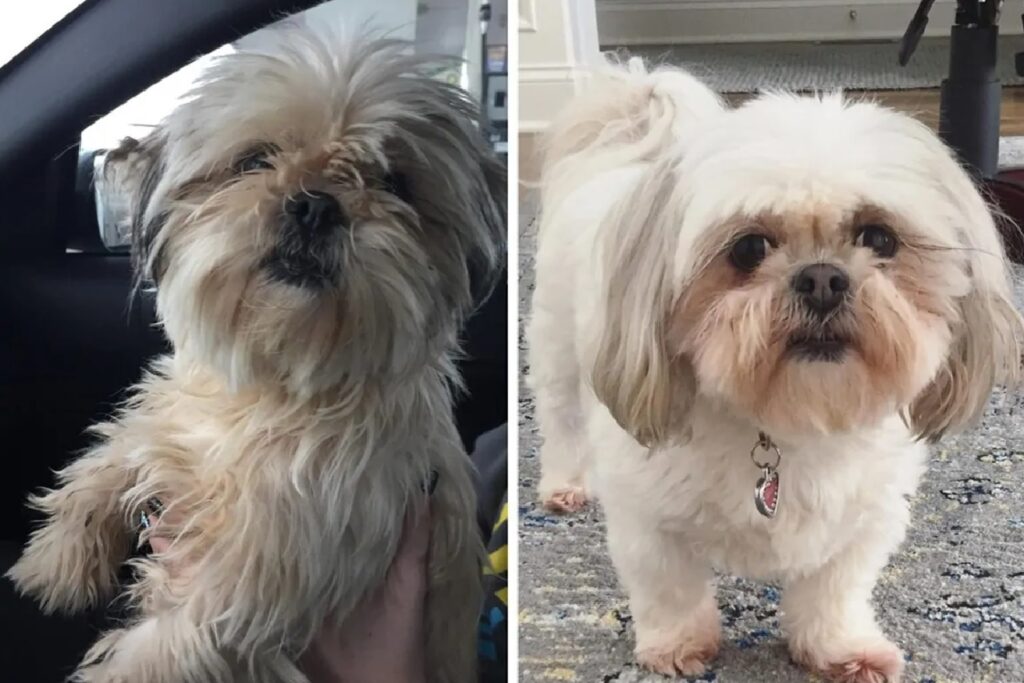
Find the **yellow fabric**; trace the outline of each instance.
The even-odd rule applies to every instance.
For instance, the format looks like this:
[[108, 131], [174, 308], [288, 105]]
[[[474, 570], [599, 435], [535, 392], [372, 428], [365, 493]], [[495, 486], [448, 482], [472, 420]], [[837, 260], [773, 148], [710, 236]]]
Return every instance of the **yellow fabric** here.
[[501, 510], [499, 517], [497, 521], [494, 525], [492, 530], [497, 530], [500, 525], [507, 521], [508, 517], [508, 505], [506, 501]]
[[489, 573], [502, 573], [507, 572], [508, 564], [508, 550], [507, 545], [496, 550], [489, 555], [490, 563]]

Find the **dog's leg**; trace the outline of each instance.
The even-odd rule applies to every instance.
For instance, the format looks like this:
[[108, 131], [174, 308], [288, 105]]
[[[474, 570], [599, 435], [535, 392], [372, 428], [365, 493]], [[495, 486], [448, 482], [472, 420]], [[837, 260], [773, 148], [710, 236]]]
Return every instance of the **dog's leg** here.
[[121, 495], [131, 486], [133, 474], [125, 464], [124, 451], [115, 439], [107, 442], [57, 473], [59, 488], [45, 491], [30, 498], [28, 505], [46, 514], [45, 524], [33, 532], [20, 560], [6, 573], [21, 593], [35, 596], [46, 613], [57, 611], [73, 612], [87, 608], [113, 593], [117, 583], [117, 570], [131, 550], [132, 535], [120, 506]]
[[187, 619], [181, 609], [141, 619], [130, 626], [108, 632], [92, 647], [70, 681], [77, 683], [310, 683], [287, 653], [270, 651], [254, 653], [248, 663], [233, 660], [225, 656], [215, 643], [215, 635], [211, 626], [197, 626]]
[[636, 656], [639, 664], [653, 671], [670, 676], [678, 675], [699, 676], [717, 653], [720, 640], [720, 618], [714, 592], [710, 567], [689, 552], [687, 544], [679, 538], [656, 531], [653, 524], [647, 524], [614, 510], [608, 510], [608, 542], [611, 556], [628, 597], [636, 632]]
[[564, 311], [565, 302], [549, 302], [551, 289], [561, 292], [561, 288], [544, 288], [538, 287], [534, 296], [532, 316], [528, 329], [530, 373], [530, 384], [536, 395], [536, 417], [544, 440], [540, 449], [541, 477], [538, 488], [540, 499], [548, 509], [558, 512], [574, 512], [583, 507], [587, 500], [584, 478], [586, 466], [585, 426], [581, 401], [580, 370], [573, 338], [572, 313]]
[[175, 683], [206, 681], [213, 683], [228, 683], [234, 680], [230, 663], [220, 655], [213, 641], [213, 631], [209, 628], [200, 628], [186, 620], [180, 609], [155, 616], [144, 617], [129, 626], [107, 632], [92, 647], [71, 679], [76, 683]]
[[[127, 594], [139, 613], [139, 617], [124, 627], [105, 632], [87, 653], [71, 680], [77, 683], [310, 683], [296, 664], [297, 655], [287, 634], [305, 627], [297, 625], [304, 615], [284, 610], [257, 614], [251, 604], [236, 614], [230, 610], [238, 598], [224, 589], [227, 573], [240, 565], [227, 553], [212, 553], [201, 561], [191, 564], [186, 556], [150, 558], [134, 562], [138, 580], [127, 588]], [[256, 533], [244, 544], [258, 552]], [[264, 561], [261, 566], [271, 571], [282, 568], [284, 564], [271, 565]], [[243, 629], [228, 634], [224, 628]], [[170, 569], [177, 559], [179, 570]]]
[[795, 660], [833, 681], [844, 683], [895, 683], [900, 680], [903, 667], [903, 657], [899, 648], [887, 639], [877, 624], [871, 602], [871, 591], [892, 550], [900, 541], [884, 530], [877, 536], [861, 535], [852, 546], [831, 560], [817, 572], [794, 581], [787, 586], [782, 603], [782, 623], [788, 637], [790, 650]]

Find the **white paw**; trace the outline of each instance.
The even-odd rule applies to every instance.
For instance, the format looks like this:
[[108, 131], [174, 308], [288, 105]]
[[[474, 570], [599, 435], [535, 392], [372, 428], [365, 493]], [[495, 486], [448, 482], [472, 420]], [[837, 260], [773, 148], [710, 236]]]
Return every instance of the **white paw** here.
[[[697, 676], [703, 673], [708, 665], [718, 653], [721, 637], [720, 617], [714, 599], [710, 598], [703, 602], [672, 637], [662, 644], [638, 646], [636, 652], [637, 662], [643, 667], [659, 674], [670, 676]], [[648, 641], [660, 639], [657, 634], [648, 633], [642, 640]]]
[[807, 651], [793, 652], [793, 656], [796, 661], [834, 683], [900, 683], [904, 665], [902, 652], [896, 645], [885, 639], [881, 639], [876, 642], [860, 647], [852, 648], [848, 654], [837, 657], [833, 656], [825, 660]]
[[574, 513], [582, 509], [588, 501], [588, 495], [582, 486], [569, 486], [556, 489], [549, 494], [542, 497], [542, 501], [545, 508], [550, 511], [562, 514], [567, 514]]

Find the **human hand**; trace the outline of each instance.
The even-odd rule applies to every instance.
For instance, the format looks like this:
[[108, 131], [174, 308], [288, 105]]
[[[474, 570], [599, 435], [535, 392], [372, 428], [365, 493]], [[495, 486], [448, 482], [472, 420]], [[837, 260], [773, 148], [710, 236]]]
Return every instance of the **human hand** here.
[[376, 683], [380, 681], [393, 681], [397, 683], [419, 683], [425, 680], [425, 601], [427, 590], [427, 564], [430, 535], [429, 503], [416, 517], [412, 512], [407, 513], [400, 545], [384, 583], [359, 605], [341, 626], [324, 625], [300, 660], [301, 667], [313, 683]]

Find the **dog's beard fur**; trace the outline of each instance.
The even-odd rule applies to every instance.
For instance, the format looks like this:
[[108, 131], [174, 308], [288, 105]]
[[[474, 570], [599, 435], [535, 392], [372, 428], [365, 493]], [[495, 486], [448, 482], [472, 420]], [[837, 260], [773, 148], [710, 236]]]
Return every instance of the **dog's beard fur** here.
[[[158, 313], [175, 351], [159, 362], [115, 421], [97, 428], [103, 442], [57, 475], [61, 487], [32, 497], [31, 504], [50, 516], [10, 574], [22, 591], [38, 595], [46, 609], [78, 610], [112, 593], [144, 502], [155, 495], [183, 522], [164, 529], [175, 541], [161, 561], [138, 561], [139, 580], [128, 590], [142, 617], [99, 641], [76, 675], [80, 681], [300, 681], [294, 661], [326, 619], [342, 619], [382, 579], [399, 540], [405, 509], [423, 497], [421, 487], [433, 468], [442, 481], [433, 496], [427, 627], [429, 680], [471, 680], [480, 561], [468, 460], [460, 447], [451, 409], [457, 331], [477, 298], [487, 294], [502, 258], [505, 224], [505, 172], [488, 152], [478, 129], [476, 108], [462, 91], [427, 77], [428, 65], [407, 54], [404, 43], [335, 37], [326, 42], [301, 30], [286, 27], [265, 54], [245, 52], [220, 58], [185, 102], [150, 136], [109, 153], [108, 163], [128, 165], [139, 173], [133, 248], [140, 286], [156, 285]], [[317, 193], [332, 208], [321, 229], [300, 231], [292, 202]]]
[[[726, 400], [768, 430], [786, 434], [843, 432], [872, 425], [910, 403], [926, 386], [949, 353], [953, 328], [959, 324], [956, 300], [969, 290], [968, 278], [955, 264], [960, 258], [922, 240], [902, 246], [890, 261], [877, 258], [868, 250], [851, 244], [860, 225], [898, 225], [898, 221], [867, 209], [846, 216], [827, 206], [801, 207], [784, 214], [746, 218], [707, 236], [709, 260], [689, 282], [672, 316], [670, 335], [683, 353], [692, 358], [694, 371], [705, 391]], [[844, 302], [823, 318], [809, 310], [791, 285], [799, 269], [814, 263], [836, 264], [852, 281]], [[771, 236], [779, 245], [753, 273], [739, 272], [722, 250], [736, 235], [751, 230]], [[801, 339], [838, 339], [839, 350], [831, 357], [809, 357], [798, 349]], [[918, 239], [907, 231], [902, 232], [905, 241]]]

